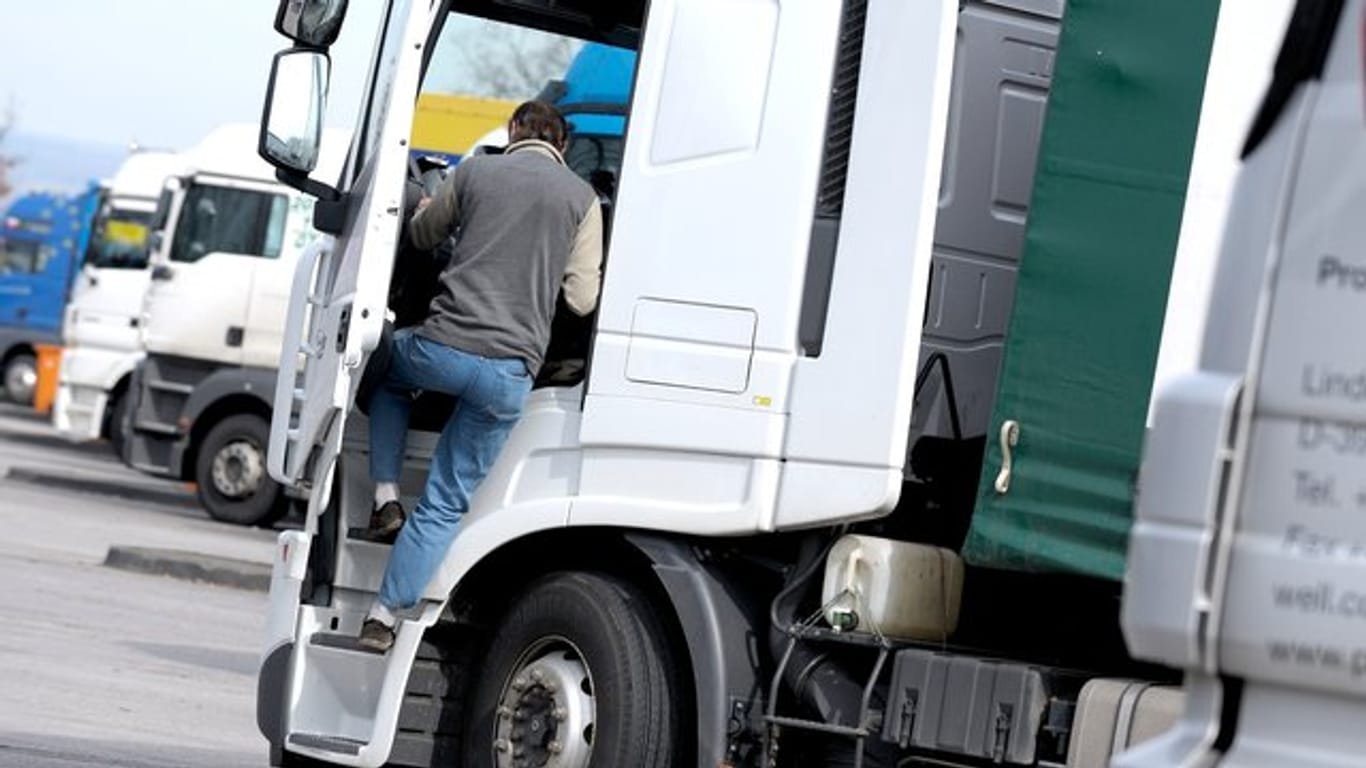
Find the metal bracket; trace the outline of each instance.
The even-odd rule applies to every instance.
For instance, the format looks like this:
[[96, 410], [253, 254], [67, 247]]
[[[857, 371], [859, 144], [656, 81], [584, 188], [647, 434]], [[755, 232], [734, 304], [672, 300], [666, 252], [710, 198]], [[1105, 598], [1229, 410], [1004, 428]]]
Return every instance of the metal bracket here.
[[1002, 466], [995, 480], [994, 487], [997, 494], [1004, 495], [1009, 491], [1013, 470], [1013, 448], [1017, 445], [1020, 434], [1020, 424], [1014, 420], [1006, 420], [1001, 427], [999, 437], [1002, 454]]

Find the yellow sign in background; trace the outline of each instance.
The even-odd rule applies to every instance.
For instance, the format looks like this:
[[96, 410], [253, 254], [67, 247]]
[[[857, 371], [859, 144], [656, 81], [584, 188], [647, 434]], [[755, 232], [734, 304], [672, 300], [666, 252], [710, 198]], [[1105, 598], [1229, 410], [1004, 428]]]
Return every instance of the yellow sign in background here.
[[476, 141], [494, 129], [506, 124], [517, 104], [508, 100], [481, 98], [450, 94], [424, 93], [418, 99], [410, 145], [416, 150], [441, 153], [460, 156], [467, 152]]
[[116, 220], [110, 220], [106, 222], [104, 235], [107, 242], [137, 247], [145, 245], [148, 234], [148, 227], [141, 224]]

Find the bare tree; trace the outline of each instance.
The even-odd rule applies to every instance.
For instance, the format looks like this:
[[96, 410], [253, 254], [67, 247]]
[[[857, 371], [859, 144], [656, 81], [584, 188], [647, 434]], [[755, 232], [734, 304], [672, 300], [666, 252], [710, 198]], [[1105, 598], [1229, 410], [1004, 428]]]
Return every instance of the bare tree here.
[[487, 28], [449, 36], [446, 40], [458, 57], [462, 71], [453, 85], [458, 90], [486, 97], [520, 100], [536, 96], [550, 80], [562, 79], [580, 44], [570, 39], [528, 30], [514, 30], [485, 21]]

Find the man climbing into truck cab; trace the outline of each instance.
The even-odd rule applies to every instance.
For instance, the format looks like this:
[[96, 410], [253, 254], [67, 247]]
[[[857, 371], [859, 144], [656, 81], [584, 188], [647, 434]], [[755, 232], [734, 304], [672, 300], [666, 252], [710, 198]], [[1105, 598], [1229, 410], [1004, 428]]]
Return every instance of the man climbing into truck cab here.
[[[440, 288], [423, 324], [395, 333], [390, 368], [369, 403], [371, 468], [376, 497], [368, 534], [377, 538], [396, 537], [378, 597], [363, 625], [359, 643], [381, 652], [392, 646], [398, 612], [416, 605], [454, 540], [461, 519], [519, 417], [549, 341], [557, 297], [562, 293], [571, 311], [585, 316], [596, 307], [601, 280], [602, 216], [597, 193], [566, 166], [563, 157], [568, 132], [565, 118], [551, 105], [532, 100], [517, 107], [509, 123], [509, 145], [503, 154], [469, 157], [457, 166], [430, 200], [423, 200], [409, 227], [414, 247], [429, 251], [454, 233], [457, 237], [453, 256], [440, 277]], [[432, 390], [456, 397], [458, 404], [441, 432], [422, 495], [409, 518], [397, 499], [413, 393]]]

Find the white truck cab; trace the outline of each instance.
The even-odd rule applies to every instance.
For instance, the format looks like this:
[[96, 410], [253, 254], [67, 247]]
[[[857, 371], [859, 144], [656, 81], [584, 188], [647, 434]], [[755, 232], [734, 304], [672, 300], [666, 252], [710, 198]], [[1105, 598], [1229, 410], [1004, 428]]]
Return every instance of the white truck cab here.
[[151, 277], [146, 253], [159, 198], [166, 179], [183, 172], [179, 156], [165, 152], [139, 151], [129, 156], [105, 189], [81, 271], [74, 283], [63, 326], [64, 348], [53, 415], [54, 425], [70, 439], [80, 441], [110, 438], [118, 451], [120, 420], [131, 373], [142, 356], [140, 337], [144, 296]]
[[[1210, 54], [1265, 8], [1187, 0], [1099, 0], [1066, 8], [1060, 0], [774, 2], [531, 0], [388, 1], [368, 84], [368, 99], [344, 173], [312, 177], [327, 86], [326, 48], [344, 21], [344, 4], [283, 0], [275, 28], [299, 44], [275, 58], [261, 150], [287, 183], [319, 195], [314, 224], [336, 238], [296, 267], [270, 435], [270, 474], [309, 498], [304, 530], [280, 536], [258, 692], [258, 721], [277, 765], [452, 765], [472, 767], [1033, 765], [1094, 768], [1173, 723], [1183, 707], [1208, 736], [1211, 686], [1180, 693], [1182, 663], [1138, 641], [1141, 590], [1174, 583], [1157, 544], [1146, 562], [1143, 512], [1126, 562], [1137, 462], [1178, 234], [1223, 214], [1222, 199], [1185, 209]], [[456, 542], [387, 654], [370, 653], [353, 641], [378, 589], [390, 548], [351, 535], [370, 515], [366, 418], [354, 403], [384, 338], [391, 284], [403, 282], [407, 146], [418, 92], [446, 88], [475, 96], [503, 78], [497, 51], [568, 50], [586, 40], [636, 50], [638, 57], [600, 305], [583, 377], [539, 387], [463, 521]], [[414, 404], [402, 491], [411, 508], [451, 403], [424, 392]], [[1185, 443], [1179, 470], [1216, 461], [1216, 446]], [[1175, 611], [1193, 593], [1176, 589], [1143, 605]], [[1072, 350], [1102, 348], [1123, 364], [1117, 371]], [[1134, 440], [1070, 437], [1098, 425]], [[1270, 64], [1266, 57], [1230, 76], [1259, 79]], [[1192, 524], [1195, 543], [1230, 540]], [[1160, 404], [1148, 461], [1166, 424]], [[1043, 317], [1052, 333], [1016, 333]], [[1144, 476], [1143, 504], [1162, 493]], [[1210, 737], [1205, 756], [1229, 743]]]
[[[318, 237], [311, 225], [313, 199], [274, 181], [272, 170], [253, 153], [259, 129], [254, 124], [222, 126], [181, 156], [185, 173], [167, 180], [163, 201], [164, 229], [154, 238], [148, 286], [141, 310], [141, 344], [145, 354], [132, 379], [123, 454], [125, 461], [141, 471], [198, 483], [200, 499], [212, 517], [242, 524], [262, 523], [283, 512], [285, 499], [265, 473], [266, 428], [281, 346], [281, 332], [294, 265]], [[338, 154], [345, 137], [328, 135], [329, 151]]]
[[1244, 145], [1244, 164], [1220, 253], [1214, 293], [1198, 371], [1175, 380], [1159, 394], [1143, 467], [1123, 608], [1124, 630], [1134, 656], [1183, 669], [1189, 704], [1178, 728], [1118, 761], [1117, 766], [1333, 767], [1360, 765], [1366, 752], [1366, 602], [1366, 501], [1363, 426], [1366, 421], [1366, 350], [1356, 332], [1366, 280], [1360, 245], [1366, 240], [1366, 115], [1363, 110], [1366, 3], [1352, 1], [1300, 2], [1275, 68], [1275, 77]]

